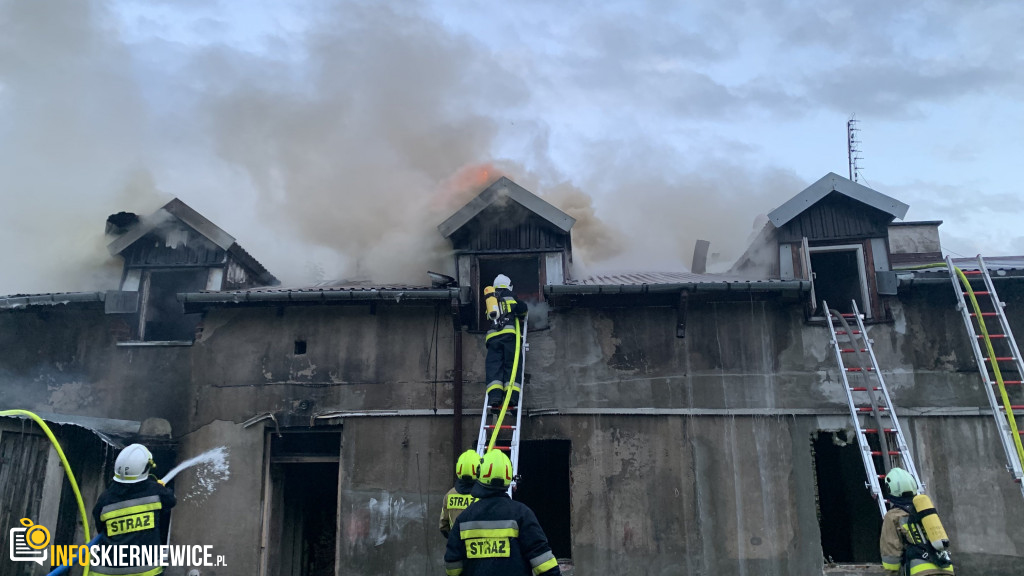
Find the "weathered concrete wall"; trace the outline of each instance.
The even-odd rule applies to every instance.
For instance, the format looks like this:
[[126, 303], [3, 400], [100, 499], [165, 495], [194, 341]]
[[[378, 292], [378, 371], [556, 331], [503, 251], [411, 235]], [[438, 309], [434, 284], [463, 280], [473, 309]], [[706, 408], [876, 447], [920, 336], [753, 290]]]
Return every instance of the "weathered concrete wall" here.
[[120, 321], [103, 313], [102, 309], [85, 309], [66, 307], [55, 307], [0, 312], [0, 397], [0, 405], [39, 411], [142, 421], [149, 417], [159, 417], [168, 420], [177, 432], [186, 424], [188, 405], [182, 400], [187, 396], [191, 377], [190, 350], [186, 347], [117, 346], [111, 332]]
[[[850, 425], [846, 404], [825, 327], [805, 324], [799, 306], [768, 299], [689, 301], [686, 338], [675, 338], [675, 308], [623, 306], [554, 308], [546, 330], [531, 333], [526, 408], [552, 414], [525, 418], [523, 439], [566, 439], [572, 442], [572, 538], [576, 573], [749, 574], [821, 574], [821, 540], [816, 517], [810, 436]], [[174, 424], [182, 459], [217, 445], [228, 446], [232, 477], [200, 505], [183, 502], [175, 516], [174, 541], [208, 543], [231, 551], [230, 573], [253, 573], [257, 565], [263, 494], [263, 423], [246, 429], [240, 422], [270, 411], [282, 426], [307, 427], [316, 415], [335, 410], [451, 409], [452, 334], [446, 305], [399, 305], [218, 309], [205, 314], [202, 338], [189, 348], [118, 348], [108, 336], [107, 318], [98, 311], [0, 313], [2, 400], [30, 398], [33, 407], [115, 418], [165, 417]], [[1010, 523], [1024, 514], [1024, 499], [1005, 471], [1003, 454], [949, 285], [915, 289], [888, 302], [895, 322], [869, 326], [876, 352], [924, 478], [955, 543], [958, 563], [968, 572], [1008, 572], [1011, 559], [1024, 555], [1024, 538]], [[342, 519], [337, 543], [341, 574], [435, 573], [440, 570], [444, 543], [435, 530], [441, 495], [450, 487], [452, 457], [474, 441], [483, 386], [483, 335], [465, 333], [464, 446], [453, 446], [451, 416], [353, 417], [343, 419], [339, 503]], [[1008, 290], [1012, 323], [1023, 325], [1020, 290]], [[641, 409], [672, 410], [676, 413], [630, 415]], [[294, 341], [306, 341], [306, 355], [294, 355]], [[83, 390], [78, 401], [60, 404], [73, 390]]]
[[[261, 544], [264, 436], [262, 427], [244, 428], [240, 425], [218, 420], [182, 437], [179, 446], [179, 461], [183, 461], [222, 446], [226, 449], [227, 474], [213, 474], [210, 467], [186, 468], [175, 477], [173, 485], [178, 502], [172, 513], [171, 544], [211, 546], [212, 553], [226, 556], [227, 567], [202, 568], [203, 576], [256, 574], [260, 560]], [[183, 576], [187, 571], [179, 568], [167, 568], [168, 576]], [[159, 471], [166, 474], [170, 469]]]
[[[192, 429], [219, 418], [241, 422], [259, 413], [278, 412], [298, 423], [308, 425], [315, 414], [329, 410], [385, 410], [451, 408], [452, 330], [446, 303], [439, 306], [342, 306], [274, 309], [270, 308], [217, 311], [209, 313], [204, 321], [202, 338], [192, 346], [193, 406]], [[295, 340], [306, 341], [306, 354], [294, 355]]]

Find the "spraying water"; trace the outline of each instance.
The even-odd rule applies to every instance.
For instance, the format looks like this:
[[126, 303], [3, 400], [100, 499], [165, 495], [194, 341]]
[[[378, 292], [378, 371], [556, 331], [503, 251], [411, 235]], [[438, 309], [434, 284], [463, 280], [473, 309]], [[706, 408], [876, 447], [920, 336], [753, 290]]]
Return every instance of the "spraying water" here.
[[229, 477], [229, 470], [227, 457], [228, 453], [226, 447], [222, 446], [210, 450], [179, 464], [160, 480], [165, 485], [183, 470], [195, 466], [199, 467], [196, 472], [196, 487], [186, 495], [186, 500], [190, 496], [198, 496], [202, 493], [207, 494], [211, 493], [217, 484]]

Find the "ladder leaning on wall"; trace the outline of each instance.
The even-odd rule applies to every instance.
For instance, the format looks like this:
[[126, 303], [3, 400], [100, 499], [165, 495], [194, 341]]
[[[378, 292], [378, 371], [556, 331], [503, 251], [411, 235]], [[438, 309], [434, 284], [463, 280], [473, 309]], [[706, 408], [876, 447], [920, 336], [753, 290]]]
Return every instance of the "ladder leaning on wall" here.
[[[1024, 364], [1004, 311], [1005, 303], [1000, 301], [990, 274], [980, 254], [977, 258], [978, 270], [962, 270], [954, 265], [951, 258], [947, 256], [946, 263], [957, 298], [959, 310], [971, 341], [972, 348], [997, 426], [1000, 440], [1007, 458], [1007, 467], [1024, 494], [1024, 471], [1021, 466], [1024, 459], [1024, 449], [1015, 416], [1024, 415]], [[982, 281], [985, 285], [976, 291], [972, 286], [971, 281]], [[1010, 379], [1003, 379], [1003, 370], [1014, 372]], [[998, 321], [998, 325], [986, 323], [986, 319]], [[1002, 356], [996, 353], [997, 346]]]
[[[522, 323], [520, 347], [517, 362], [520, 366], [513, 370], [513, 377], [518, 373], [520, 377], [518, 384], [520, 391], [517, 405], [512, 405], [510, 401], [513, 386], [508, 386], [502, 407], [498, 409], [492, 409], [489, 405], [485, 394], [477, 445], [477, 452], [481, 457], [490, 449], [500, 449], [508, 455], [512, 465], [513, 477], [508, 490], [510, 497], [518, 479], [518, 468], [521, 416], [525, 390], [525, 360], [528, 349], [527, 340], [527, 332], [528, 318], [524, 318]], [[489, 424], [489, 417], [493, 413], [495, 417], [495, 424]], [[515, 319], [516, 327], [519, 332], [519, 320]], [[510, 424], [505, 424], [506, 418]], [[511, 424], [513, 418], [515, 423]]]
[[[842, 314], [832, 309], [823, 301], [833, 349], [839, 368], [840, 378], [845, 390], [866, 477], [865, 485], [875, 500], [883, 517], [886, 513], [885, 501], [880, 482], [892, 467], [901, 467], [913, 476], [923, 494], [925, 486], [918, 474], [881, 373], [856, 302], [852, 302], [853, 314]], [[855, 320], [855, 326], [850, 327], [849, 320]], [[835, 324], [834, 319], [841, 325], [838, 330]], [[859, 380], [855, 385], [851, 383], [851, 379]]]

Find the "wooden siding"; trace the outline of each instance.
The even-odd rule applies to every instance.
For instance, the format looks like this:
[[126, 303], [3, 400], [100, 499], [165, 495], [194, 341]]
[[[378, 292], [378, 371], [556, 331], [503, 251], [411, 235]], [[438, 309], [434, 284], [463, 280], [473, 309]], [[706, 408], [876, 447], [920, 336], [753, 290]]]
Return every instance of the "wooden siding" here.
[[535, 214], [516, 204], [512, 204], [501, 208], [490, 207], [479, 214], [451, 236], [454, 250], [463, 252], [510, 251], [549, 251], [566, 250], [569, 245], [569, 234], [553, 226]]
[[894, 219], [891, 215], [835, 192], [833, 192], [804, 211], [778, 230], [779, 243], [800, 242], [802, 237], [807, 237], [810, 242], [821, 241], [857, 240], [875, 237], [886, 237], [888, 233], [888, 224]]
[[122, 252], [126, 267], [173, 266], [208, 266], [222, 264], [225, 258], [225, 251], [193, 232], [185, 244], [174, 247], [167, 246], [168, 242], [154, 234], [149, 234], [141, 238]]

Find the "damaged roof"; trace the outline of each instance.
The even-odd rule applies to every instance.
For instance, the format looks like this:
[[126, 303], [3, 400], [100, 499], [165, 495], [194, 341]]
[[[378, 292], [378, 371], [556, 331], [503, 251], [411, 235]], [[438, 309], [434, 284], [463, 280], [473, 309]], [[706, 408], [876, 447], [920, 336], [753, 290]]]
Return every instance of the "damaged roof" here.
[[229, 253], [255, 273], [258, 280], [265, 285], [275, 285], [280, 283], [265, 267], [238, 244], [235, 238], [179, 199], [175, 198], [154, 213], [151, 217], [143, 219], [138, 225], [108, 244], [108, 251], [113, 255], [119, 254], [147, 234], [158, 228], [168, 217], [173, 216], [194, 230], [215, 245]]
[[[112, 419], [77, 415], [35, 412], [42, 420], [52, 425], [71, 425], [90, 431], [106, 443], [116, 448], [123, 448], [130, 440], [138, 435], [141, 423], [137, 421]], [[7, 417], [29, 421], [29, 417], [18, 415], [7, 416]]]
[[106, 292], [67, 292], [65, 293], [19, 294], [4, 296], [0, 296], [0, 310], [13, 310], [33, 306], [54, 306], [76, 304], [104, 303]]
[[574, 224], [576, 220], [531, 192], [520, 186], [508, 178], [503, 176], [489, 186], [475, 198], [437, 227], [445, 238], [449, 237], [488, 207], [505, 197], [509, 198], [564, 232], [568, 233]]
[[836, 192], [900, 219], [904, 219], [909, 206], [893, 198], [834, 173], [830, 172], [826, 175], [780, 206], [769, 213], [768, 218], [778, 229], [832, 192]]

